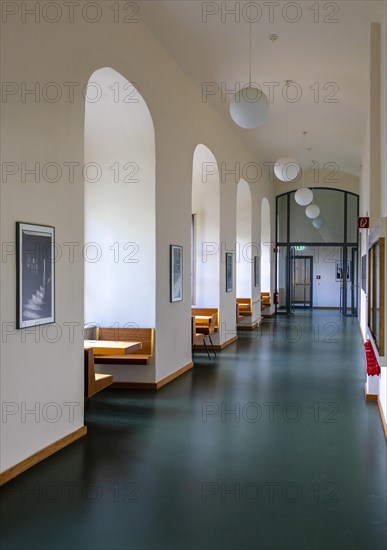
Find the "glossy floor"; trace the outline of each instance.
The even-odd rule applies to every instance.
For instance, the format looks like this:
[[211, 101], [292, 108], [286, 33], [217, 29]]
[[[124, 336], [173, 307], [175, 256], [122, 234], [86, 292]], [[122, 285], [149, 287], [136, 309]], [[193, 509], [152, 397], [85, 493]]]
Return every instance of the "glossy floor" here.
[[92, 399], [85, 412], [89, 435], [5, 485], [2, 496], [2, 549], [276, 549], [386, 549], [386, 443], [377, 406], [364, 400], [364, 353], [356, 319], [342, 319], [334, 312], [302, 312], [291, 318], [285, 316], [265, 321], [261, 329], [240, 339], [209, 362], [201, 352], [195, 356], [195, 368], [158, 392], [106, 390]]

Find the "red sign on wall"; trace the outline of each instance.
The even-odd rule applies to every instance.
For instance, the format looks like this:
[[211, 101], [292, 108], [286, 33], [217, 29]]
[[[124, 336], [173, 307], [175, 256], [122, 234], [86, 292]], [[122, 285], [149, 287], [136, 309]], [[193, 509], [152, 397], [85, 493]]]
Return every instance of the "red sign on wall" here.
[[358, 220], [358, 228], [360, 229], [369, 228], [369, 217], [359, 217]]

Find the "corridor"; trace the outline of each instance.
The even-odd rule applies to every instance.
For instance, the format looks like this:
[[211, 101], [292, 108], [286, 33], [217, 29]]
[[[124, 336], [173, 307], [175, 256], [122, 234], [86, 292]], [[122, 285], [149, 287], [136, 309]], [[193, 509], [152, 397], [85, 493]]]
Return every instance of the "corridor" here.
[[136, 549], [309, 549], [383, 550], [386, 546], [386, 444], [377, 404], [364, 402], [365, 371], [363, 346], [356, 318], [343, 318], [335, 311], [303, 311], [291, 317], [283, 316], [265, 320], [257, 331], [241, 335], [238, 341], [209, 362], [204, 352], [195, 354], [195, 368], [158, 391], [104, 390], [86, 405], [87, 436], [9, 482], [2, 490], [2, 549]]

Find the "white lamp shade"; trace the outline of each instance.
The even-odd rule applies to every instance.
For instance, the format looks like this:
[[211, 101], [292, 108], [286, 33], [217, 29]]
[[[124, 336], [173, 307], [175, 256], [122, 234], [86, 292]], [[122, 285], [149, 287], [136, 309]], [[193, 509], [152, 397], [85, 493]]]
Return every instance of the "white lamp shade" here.
[[314, 219], [313, 218], [312, 224], [316, 229], [320, 229], [324, 224], [325, 223], [324, 219], [320, 216]]
[[232, 99], [229, 106], [231, 118], [239, 126], [246, 129], [251, 129], [256, 128], [265, 122], [269, 113], [269, 101], [265, 94], [258, 88], [250, 86], [244, 88], [235, 94]]
[[287, 182], [292, 181], [296, 179], [300, 172], [300, 167], [296, 160], [292, 158], [288, 157], [283, 157], [278, 159], [274, 165], [274, 172], [277, 178], [282, 181]]
[[296, 203], [302, 206], [306, 206], [310, 204], [312, 202], [313, 198], [313, 192], [309, 189], [305, 187], [304, 187], [297, 190], [294, 197]]
[[310, 205], [306, 207], [305, 213], [308, 218], [313, 219], [318, 218], [320, 214], [320, 209], [317, 205], [313, 204]]

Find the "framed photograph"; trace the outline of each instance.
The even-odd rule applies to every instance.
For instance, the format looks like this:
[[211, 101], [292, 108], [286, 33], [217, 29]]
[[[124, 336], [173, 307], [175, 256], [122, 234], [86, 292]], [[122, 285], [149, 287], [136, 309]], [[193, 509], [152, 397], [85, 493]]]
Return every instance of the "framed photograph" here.
[[226, 292], [231, 292], [233, 289], [233, 254], [231, 253], [226, 253], [225, 259], [226, 269]]
[[260, 276], [260, 259], [258, 256], [254, 256], [254, 286], [257, 287], [259, 286]]
[[55, 228], [50, 226], [16, 222], [16, 235], [17, 285], [17, 301], [16, 324], [18, 329], [47, 324], [55, 322], [55, 267], [54, 263], [55, 255], [54, 249], [55, 245]]
[[183, 247], [176, 245], [170, 245], [170, 302], [177, 302], [183, 300]]

